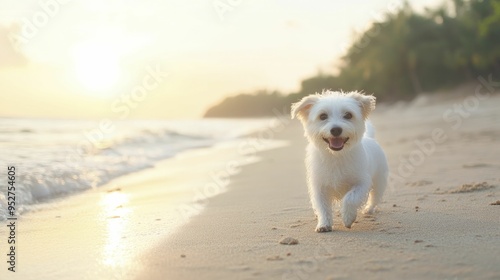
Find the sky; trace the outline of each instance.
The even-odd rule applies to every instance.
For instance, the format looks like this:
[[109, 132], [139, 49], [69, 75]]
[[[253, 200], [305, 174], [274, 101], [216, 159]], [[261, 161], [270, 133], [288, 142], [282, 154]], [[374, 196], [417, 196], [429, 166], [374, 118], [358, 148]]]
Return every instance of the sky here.
[[[299, 89], [301, 80], [319, 72], [334, 73], [347, 46], [353, 41], [354, 35], [402, 4], [400, 0], [353, 0], [349, 1], [319, 0], [315, 1], [297, 0], [32, 0], [18, 1], [0, 0], [0, 117], [72, 118], [200, 118], [207, 108], [229, 96], [264, 89], [289, 93]], [[439, 5], [442, 1], [428, 0], [414, 0], [409, 3], [418, 10]]]

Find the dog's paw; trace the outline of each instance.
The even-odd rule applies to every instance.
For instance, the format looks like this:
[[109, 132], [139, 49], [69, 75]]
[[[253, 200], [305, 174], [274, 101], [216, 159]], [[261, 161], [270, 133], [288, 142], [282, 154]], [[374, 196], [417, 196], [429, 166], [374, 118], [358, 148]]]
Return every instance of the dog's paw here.
[[347, 228], [351, 228], [352, 225], [356, 219], [357, 215], [356, 211], [348, 211], [344, 213], [342, 217], [344, 226]]
[[362, 212], [363, 214], [367, 215], [371, 215], [375, 213], [375, 207], [373, 206], [368, 206], [364, 208]]
[[332, 226], [329, 225], [325, 226], [318, 225], [315, 230], [315, 231], [319, 233], [324, 232], [331, 232], [332, 230]]

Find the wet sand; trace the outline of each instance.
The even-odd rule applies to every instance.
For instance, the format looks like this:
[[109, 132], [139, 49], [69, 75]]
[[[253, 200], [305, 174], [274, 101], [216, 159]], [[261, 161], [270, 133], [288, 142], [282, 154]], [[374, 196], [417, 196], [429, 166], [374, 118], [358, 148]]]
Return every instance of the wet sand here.
[[[276, 138], [289, 140], [291, 145], [261, 153], [262, 161], [245, 167], [241, 173], [232, 177], [228, 192], [211, 199], [206, 210], [142, 257], [145, 266], [137, 279], [464, 279], [498, 279], [500, 275], [500, 206], [493, 205], [500, 197], [499, 153], [500, 135], [500, 97], [490, 97], [486, 100], [478, 100], [478, 105], [464, 117], [453, 111], [455, 107], [471, 101], [466, 96], [438, 102], [432, 100], [418, 100], [410, 104], [392, 107], [380, 106], [371, 117], [376, 128], [376, 137], [386, 152], [391, 170], [391, 183], [377, 213], [371, 216], [360, 215], [351, 230], [343, 227], [337, 213], [334, 222], [334, 231], [329, 233], [314, 233], [316, 222], [309, 203], [305, 182], [304, 157], [305, 140], [299, 122], [291, 122]], [[289, 245], [280, 244], [280, 240], [288, 237], [296, 239], [299, 244]]]

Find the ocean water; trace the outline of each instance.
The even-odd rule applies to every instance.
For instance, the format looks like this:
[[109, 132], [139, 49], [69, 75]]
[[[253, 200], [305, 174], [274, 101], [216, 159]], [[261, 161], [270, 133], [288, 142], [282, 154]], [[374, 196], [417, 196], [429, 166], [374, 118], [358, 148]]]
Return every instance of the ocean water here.
[[117, 177], [154, 166], [155, 163], [187, 150], [204, 147], [210, 147], [216, 144], [237, 139], [270, 125], [269, 119], [247, 120], [223, 120], [219, 119], [201, 120], [166, 121], [137, 120], [105, 122], [101, 121], [22, 119], [0, 119], [0, 184], [0, 220], [5, 220], [7, 212], [7, 166], [16, 166], [16, 202], [19, 215], [40, 203], [49, 201], [54, 198], [63, 198], [75, 193], [98, 187]]

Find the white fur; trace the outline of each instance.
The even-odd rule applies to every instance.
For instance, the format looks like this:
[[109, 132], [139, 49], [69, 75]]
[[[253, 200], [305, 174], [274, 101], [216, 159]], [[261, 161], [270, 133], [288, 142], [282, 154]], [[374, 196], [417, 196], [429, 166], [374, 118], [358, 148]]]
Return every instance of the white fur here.
[[[366, 203], [364, 212], [371, 214], [381, 200], [387, 183], [388, 171], [387, 161], [383, 151], [374, 138], [374, 130], [371, 122], [367, 121], [368, 115], [375, 107], [375, 97], [355, 92], [344, 93], [340, 92], [325, 91], [321, 94], [310, 95], [305, 97], [299, 102], [292, 105], [292, 118], [297, 117], [301, 120], [305, 130], [305, 135], [309, 141], [307, 148], [306, 164], [309, 193], [313, 209], [319, 220], [315, 231], [320, 232], [332, 231], [333, 221], [333, 201], [341, 201], [341, 214], [345, 227], [350, 228], [356, 218], [358, 209]], [[336, 138], [333, 134], [332, 128], [339, 128], [343, 131]], [[328, 115], [324, 121], [319, 118], [322, 114]], [[348, 119], [348, 112], [353, 117]], [[348, 140], [340, 147], [346, 138]]]

